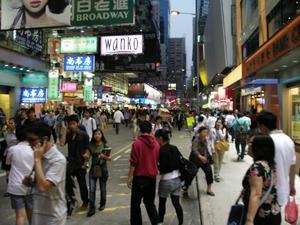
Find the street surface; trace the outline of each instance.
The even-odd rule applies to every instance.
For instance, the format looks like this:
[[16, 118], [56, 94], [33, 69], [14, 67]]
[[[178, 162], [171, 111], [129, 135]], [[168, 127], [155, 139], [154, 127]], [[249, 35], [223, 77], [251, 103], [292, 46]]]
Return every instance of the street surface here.
[[[97, 211], [95, 215], [89, 218], [86, 217], [86, 211], [79, 212], [75, 210], [74, 214], [67, 220], [67, 225], [82, 225], [93, 224], [116, 225], [129, 225], [130, 195], [130, 189], [127, 188], [127, 179], [129, 164], [130, 147], [132, 142], [131, 129], [122, 127], [119, 135], [115, 135], [114, 131], [111, 127], [105, 130], [105, 135], [110, 145], [113, 149], [113, 160], [108, 164], [110, 176], [107, 185], [107, 202], [106, 209], [101, 212]], [[241, 185], [242, 179], [246, 171], [253, 161], [248, 155], [244, 161], [237, 162], [235, 149], [232, 143], [229, 151], [225, 154], [221, 172], [222, 182], [213, 184], [213, 190], [217, 196], [212, 197], [206, 196], [206, 184], [203, 172], [200, 168], [198, 175], [200, 194], [200, 202], [202, 214], [203, 225], [225, 225], [227, 221], [229, 211], [231, 206], [235, 201], [242, 187]], [[195, 180], [189, 191], [188, 196], [183, 196], [181, 201], [184, 212], [184, 225], [195, 225], [200, 224], [199, 207]], [[1, 172], [0, 183], [0, 209], [1, 225], [12, 225], [15, 221], [15, 216], [14, 212], [11, 208], [9, 198], [2, 196], [6, 189], [5, 178]], [[188, 157], [191, 145], [190, 141], [191, 137], [185, 130], [180, 132], [174, 130], [171, 143], [177, 146], [184, 156]], [[164, 225], [178, 225], [176, 214], [169, 198], [168, 199]], [[150, 224], [145, 208], [142, 203], [143, 224], [148, 225]], [[300, 202], [300, 180], [298, 176], [296, 181], [297, 187], [297, 202]], [[78, 187], [76, 193], [79, 207], [81, 203]], [[96, 202], [99, 203], [99, 191], [96, 196]], [[64, 154], [66, 154], [66, 147], [61, 149]], [[158, 207], [158, 197], [155, 205]], [[97, 189], [99, 190], [99, 186], [97, 183]], [[282, 224], [287, 225], [284, 221]]]

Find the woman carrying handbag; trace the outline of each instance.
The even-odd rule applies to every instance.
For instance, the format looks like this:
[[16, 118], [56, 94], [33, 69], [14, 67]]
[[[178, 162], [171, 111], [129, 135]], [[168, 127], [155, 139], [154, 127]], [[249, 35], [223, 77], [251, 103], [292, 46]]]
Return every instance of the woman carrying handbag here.
[[275, 153], [273, 141], [271, 137], [264, 135], [256, 136], [250, 139], [248, 146], [249, 155], [253, 157], [254, 162], [247, 171], [242, 183], [244, 189], [242, 194], [242, 198], [245, 206], [245, 225], [281, 225], [281, 220], [280, 207], [277, 200], [277, 190], [275, 186], [275, 168], [274, 157]]

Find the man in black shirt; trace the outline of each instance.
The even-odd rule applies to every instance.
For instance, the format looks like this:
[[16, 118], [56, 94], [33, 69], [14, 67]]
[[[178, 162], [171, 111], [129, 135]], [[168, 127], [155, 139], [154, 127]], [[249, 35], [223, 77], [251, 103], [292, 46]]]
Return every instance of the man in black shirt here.
[[75, 196], [72, 183], [71, 176], [75, 176], [77, 179], [79, 185], [81, 198], [83, 203], [80, 209], [82, 210], [86, 210], [88, 206], [89, 199], [88, 198], [88, 191], [85, 177], [87, 168], [87, 164], [89, 157], [88, 147], [89, 143], [89, 137], [86, 132], [80, 130], [78, 126], [79, 124], [79, 119], [77, 115], [72, 115], [67, 118], [67, 129], [64, 130], [60, 141], [61, 147], [68, 143], [68, 154], [67, 158], [68, 162], [67, 171], [67, 183], [66, 187], [68, 195], [74, 200]]

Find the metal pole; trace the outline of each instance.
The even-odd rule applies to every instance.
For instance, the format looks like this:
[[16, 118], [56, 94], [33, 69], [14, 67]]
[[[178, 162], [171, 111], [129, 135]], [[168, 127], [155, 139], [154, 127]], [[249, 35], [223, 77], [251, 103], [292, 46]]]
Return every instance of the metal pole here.
[[199, 65], [199, 53], [198, 36], [198, 24], [199, 20], [198, 7], [198, 0], [195, 0], [195, 14], [196, 12], [195, 19], [195, 33], [196, 51], [196, 58], [194, 64], [195, 62], [195, 70], [197, 78], [197, 102], [196, 104], [197, 110], [198, 113], [200, 109], [200, 100], [199, 96], [200, 90], [200, 82]]

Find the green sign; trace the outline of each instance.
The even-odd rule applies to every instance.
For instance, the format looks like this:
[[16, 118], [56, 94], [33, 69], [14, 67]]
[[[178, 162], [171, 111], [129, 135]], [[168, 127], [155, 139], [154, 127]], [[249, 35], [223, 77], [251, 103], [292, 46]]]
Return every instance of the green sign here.
[[109, 25], [130, 25], [134, 24], [134, 0], [73, 0], [72, 11], [73, 9], [73, 17], [72, 26], [93, 26], [104, 25], [102, 26]]
[[88, 80], [90, 79], [86, 79], [84, 85], [84, 101], [87, 102], [92, 102], [94, 101], [93, 90], [93, 81], [92, 79]]
[[58, 100], [59, 96], [59, 71], [57, 70], [51, 70], [49, 71], [48, 80], [48, 99], [51, 100]]
[[60, 47], [61, 45], [60, 53], [96, 53], [98, 49], [97, 47], [98, 39], [97, 37], [64, 37], [66, 38], [61, 38], [61, 42]]

